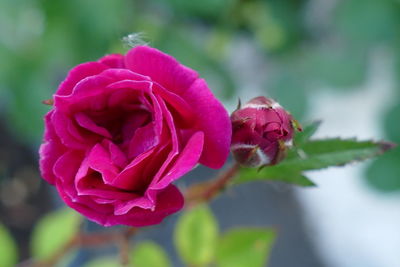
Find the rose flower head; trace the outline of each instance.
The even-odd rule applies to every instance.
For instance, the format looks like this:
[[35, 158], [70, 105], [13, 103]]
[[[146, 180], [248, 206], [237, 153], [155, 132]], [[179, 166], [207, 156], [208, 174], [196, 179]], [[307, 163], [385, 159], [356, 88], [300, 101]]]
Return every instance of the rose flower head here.
[[231, 118], [233, 134], [232, 139], [231, 150], [236, 161], [244, 166], [251, 167], [258, 167], [276, 164], [284, 159], [287, 146], [291, 143], [294, 132], [294, 121], [291, 115], [276, 102], [274, 100], [261, 96], [252, 99], [243, 106], [232, 113]]
[[48, 103], [54, 103], [52, 108], [45, 117], [44, 141], [40, 148], [40, 168], [43, 178], [57, 188], [58, 192], [65, 203], [91, 220], [105, 226], [120, 224], [135, 226], [144, 226], [159, 223], [167, 216], [181, 209], [183, 205], [183, 196], [173, 183], [199, 163], [217, 169], [223, 165], [228, 155], [231, 138], [231, 124], [226, 110], [214, 96], [203, 79], [193, 70], [184, 66], [172, 57], [148, 46], [138, 46], [133, 48], [125, 55], [115, 54], [106, 56], [95, 62], [88, 62], [77, 66], [72, 69]]

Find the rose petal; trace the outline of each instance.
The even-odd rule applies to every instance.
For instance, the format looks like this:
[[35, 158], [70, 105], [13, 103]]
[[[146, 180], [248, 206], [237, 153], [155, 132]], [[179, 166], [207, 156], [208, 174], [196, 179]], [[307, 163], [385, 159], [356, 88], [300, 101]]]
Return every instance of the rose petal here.
[[111, 134], [104, 128], [97, 125], [96, 124], [92, 119], [82, 112], [80, 112], [76, 114], [75, 113], [74, 117], [78, 124], [82, 127], [94, 133], [110, 139], [112, 138]]
[[107, 55], [98, 60], [98, 62], [103, 64], [111, 68], [125, 68], [124, 57], [123, 55], [119, 54], [109, 54], [111, 55]]
[[100, 73], [108, 68], [106, 65], [96, 62], [88, 62], [76, 66], [70, 71], [65, 79], [60, 85], [56, 93], [59, 96], [68, 95], [72, 93], [73, 89], [78, 82], [87, 77], [95, 75]]
[[155, 203], [151, 200], [148, 198], [143, 196], [141, 197], [134, 198], [128, 201], [118, 201], [116, 205], [115, 206], [114, 214], [117, 215], [124, 215], [126, 214], [133, 209], [133, 208], [138, 207], [142, 209], [147, 209], [154, 210], [155, 208]]
[[172, 113], [175, 120], [175, 124], [179, 125], [181, 127], [188, 128], [192, 126], [196, 121], [196, 117], [190, 105], [183, 99], [178, 95], [172, 92], [167, 90], [158, 84], [154, 83], [152, 88], [153, 88], [155, 94], [157, 94], [168, 104], [170, 108], [168, 110]]
[[104, 140], [104, 141], [108, 146], [108, 148], [112, 162], [117, 166], [122, 169], [127, 165], [127, 160], [126, 156], [120, 148], [112, 142], [108, 140]]
[[180, 152], [176, 160], [173, 165], [164, 176], [159, 179], [160, 173], [158, 173], [152, 183], [149, 187], [149, 189], [160, 189], [164, 188], [177, 179], [181, 177], [191, 170], [197, 163], [203, 151], [204, 135], [202, 132], [196, 132], [189, 140], [182, 152]]
[[113, 202], [122, 201], [120, 200], [127, 201], [132, 199], [136, 199], [140, 197], [140, 195], [130, 192], [122, 191], [110, 186], [104, 184], [100, 177], [96, 177], [95, 173], [86, 173], [85, 177], [80, 178], [78, 183], [76, 184], [77, 194], [79, 196], [89, 196], [94, 197], [98, 200], [102, 199], [104, 204], [108, 200], [113, 200]]
[[154, 123], [150, 123], [146, 125], [146, 126], [138, 128], [135, 132], [134, 136], [131, 140], [129, 147], [129, 151], [127, 156], [130, 158], [133, 158], [143, 153], [156, 146], [159, 142], [159, 138], [156, 134], [154, 128]]
[[[100, 173], [103, 180], [105, 184], [109, 184], [112, 185], [115, 178], [119, 174], [119, 169], [115, 165], [111, 158], [110, 153], [100, 144], [96, 144], [91, 150], [87, 158], [87, 163], [88, 167]], [[75, 183], [77, 184], [82, 177], [77, 176]]]
[[138, 227], [156, 224], [160, 223], [165, 217], [178, 211], [183, 207], [184, 201], [183, 197], [179, 190], [173, 185], [169, 185], [169, 186], [159, 192], [157, 196], [157, 201], [155, 205], [155, 210], [135, 208], [132, 209], [127, 213], [120, 216], [109, 216], [105, 225], [108, 226], [119, 224], [123, 224]]
[[39, 163], [42, 176], [45, 180], [51, 184], [54, 184], [56, 178], [53, 172], [53, 167], [55, 163], [60, 156], [65, 153], [66, 149], [59, 139], [54, 130], [53, 126], [51, 122], [51, 117], [54, 111], [53, 109], [45, 115], [45, 124], [44, 143], [40, 147], [39, 151], [40, 159]]
[[81, 131], [80, 131], [73, 121], [67, 116], [63, 113], [56, 110], [51, 114], [51, 122], [53, 125], [56, 133], [59, 138], [64, 146], [75, 149], [85, 149], [93, 144], [98, 140], [94, 137], [91, 137], [87, 135], [83, 136], [85, 134]]
[[53, 172], [56, 177], [61, 181], [64, 183], [71, 183], [73, 184], [74, 179], [82, 162], [84, 156], [82, 152], [77, 150], [69, 150], [60, 157], [58, 159], [55, 163], [53, 168]]
[[215, 97], [209, 89], [206, 83], [203, 79], [197, 79], [188, 90], [187, 90], [181, 95], [191, 106], [198, 118], [198, 124], [197, 129], [204, 132], [204, 151], [199, 162], [209, 167], [217, 169], [223, 166], [229, 154], [229, 150], [232, 132], [230, 119], [226, 110], [220, 102]]
[[[167, 144], [155, 151], [145, 159], [147, 160], [142, 162], [141, 166], [132, 166], [131, 169], [126, 168], [126, 172], [118, 177], [121, 181], [125, 183], [124, 186], [127, 186], [128, 181], [137, 183], [128, 185], [129, 187], [137, 190], [141, 190], [142, 194], [153, 180], [156, 174], [158, 166], [165, 164], [168, 153], [169, 153], [170, 145]], [[116, 206], [115, 213], [120, 215], [126, 213], [130, 210], [135, 207], [145, 208], [154, 210], [155, 206], [156, 198], [158, 191], [150, 195], [149, 195], [147, 190], [142, 199], [132, 199], [131, 201], [121, 202]]]
[[[97, 98], [96, 101], [87, 101], [89, 97], [99, 96], [100, 95], [107, 96], [107, 93], [114, 91], [108, 89], [122, 89], [123, 87], [139, 90], [146, 90], [151, 84], [148, 77], [138, 74], [126, 69], [107, 69], [99, 74], [85, 78], [78, 82], [74, 87], [72, 92], [68, 95], [54, 95], [54, 106], [64, 112], [74, 112], [74, 106], [82, 106], [80, 110], [85, 109], [90, 109], [101, 110], [102, 106], [106, 106], [109, 101], [106, 97], [100, 104]], [[121, 84], [124, 80], [131, 83], [132, 87]]]
[[120, 188], [125, 190], [136, 191], [140, 191], [144, 185], [148, 184], [151, 176], [145, 176], [146, 169], [151, 167], [152, 154], [154, 153], [155, 148], [154, 148], [144, 153], [143, 153], [137, 157], [123, 170], [112, 180], [104, 181], [107, 183], [115, 187]]
[[125, 57], [125, 61], [126, 67], [134, 72], [151, 77], [152, 80], [160, 84], [165, 88], [179, 95], [184, 91], [189, 88], [192, 83], [197, 79], [198, 75], [195, 71], [181, 64], [172, 57], [156, 49], [146, 46], [137, 46], [129, 51]]
[[111, 226], [121, 224], [139, 227], [151, 225], [160, 223], [165, 217], [180, 210], [183, 206], [184, 201], [182, 195], [176, 187], [172, 185], [159, 192], [157, 198], [156, 209], [153, 211], [148, 209], [134, 208], [129, 211], [129, 213], [121, 215], [114, 215], [112, 211], [114, 206], [110, 205], [97, 203], [88, 197], [79, 197], [79, 201], [74, 201], [67, 195], [58, 184], [57, 187], [59, 193], [67, 205], [76, 210], [91, 220], [105, 226]]
[[[153, 183], [159, 179], [156, 177], [160, 177], [163, 172], [168, 168], [170, 164], [177, 155], [178, 155], [179, 151], [179, 143], [173, 119], [164, 102], [160, 99], [159, 98], [159, 102], [169, 129], [169, 137], [172, 142], [172, 149], [169, 153], [165, 161], [160, 164], [160, 168], [152, 182]], [[152, 199], [152, 195], [148, 195], [149, 198]]]

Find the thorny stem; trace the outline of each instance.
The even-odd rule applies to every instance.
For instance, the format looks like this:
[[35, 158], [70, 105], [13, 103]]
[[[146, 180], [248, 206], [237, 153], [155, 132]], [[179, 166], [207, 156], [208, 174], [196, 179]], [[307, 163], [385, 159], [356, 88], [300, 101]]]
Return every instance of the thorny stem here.
[[[18, 265], [20, 267], [30, 266], [37, 267], [49, 267], [53, 266], [58, 262], [69, 252], [74, 248], [83, 247], [88, 247], [109, 245], [111, 243], [116, 243], [119, 247], [119, 257], [122, 266], [128, 266], [129, 264], [130, 238], [137, 233], [139, 229], [131, 227], [124, 231], [118, 232], [92, 233], [84, 233], [80, 231], [67, 242], [62, 248], [49, 258], [43, 261], [33, 262], [25, 262]], [[235, 163], [228, 169], [210, 181], [194, 185], [189, 188], [185, 194], [186, 206], [189, 207], [205, 202], [211, 201], [215, 197], [224, 189], [235, 176], [239, 169], [239, 165]]]

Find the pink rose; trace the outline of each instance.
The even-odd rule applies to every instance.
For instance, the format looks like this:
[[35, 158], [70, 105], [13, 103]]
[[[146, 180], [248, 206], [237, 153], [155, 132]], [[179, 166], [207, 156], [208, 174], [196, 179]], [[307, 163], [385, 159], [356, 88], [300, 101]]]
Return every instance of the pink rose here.
[[232, 113], [231, 117], [233, 132], [231, 149], [234, 157], [239, 164], [250, 167], [257, 167], [276, 164], [284, 158], [287, 144], [291, 142], [294, 133], [292, 116], [275, 101], [262, 96], [259, 96], [249, 101], [242, 107]]
[[55, 94], [53, 108], [45, 117], [45, 127], [44, 142], [40, 148], [40, 167], [43, 178], [56, 187], [60, 195], [67, 205], [94, 221], [105, 226], [120, 224], [135, 226], [143, 226], [160, 223], [163, 218], [181, 209], [183, 205], [183, 196], [172, 183], [200, 163], [211, 168], [220, 168], [224, 163], [228, 155], [231, 136], [231, 124], [226, 110], [214, 96], [203, 79], [200, 79], [195, 71], [182, 65], [170, 56], [148, 46], [139, 46], [132, 49], [125, 55], [108, 55], [96, 62], [90, 62], [79, 65], [72, 69]]

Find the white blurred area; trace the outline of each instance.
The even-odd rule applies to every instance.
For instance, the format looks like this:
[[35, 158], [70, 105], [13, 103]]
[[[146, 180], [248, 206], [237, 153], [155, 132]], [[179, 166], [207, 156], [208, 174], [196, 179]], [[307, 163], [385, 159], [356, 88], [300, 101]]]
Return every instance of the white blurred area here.
[[[326, 170], [307, 173], [308, 175], [319, 187], [311, 189], [296, 188], [296, 195], [302, 206], [308, 233], [316, 249], [328, 267], [395, 267], [400, 266], [400, 194], [379, 193], [368, 186], [363, 178], [365, 168], [367, 163], [350, 165], [343, 168], [330, 168]], [[372, 58], [369, 73], [369, 79], [362, 88], [348, 92], [329, 90], [321, 90], [314, 95], [311, 101], [312, 105], [308, 118], [323, 119], [323, 122], [315, 137], [357, 137], [361, 139], [383, 139], [380, 122], [386, 107], [394, 96], [392, 82], [394, 78], [390, 68], [391, 63], [391, 56], [378, 51]]]

